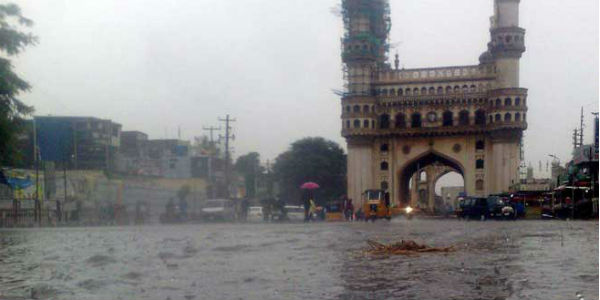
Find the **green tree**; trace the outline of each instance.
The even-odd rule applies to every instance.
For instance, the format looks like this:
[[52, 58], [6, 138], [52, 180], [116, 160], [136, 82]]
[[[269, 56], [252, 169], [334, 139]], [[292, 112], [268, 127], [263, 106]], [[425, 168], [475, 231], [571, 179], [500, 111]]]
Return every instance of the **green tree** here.
[[251, 152], [238, 158], [234, 166], [234, 170], [241, 174], [244, 178], [247, 196], [251, 198], [256, 196], [256, 181], [259, 175], [263, 173], [264, 169], [260, 164], [260, 154], [256, 152]]
[[0, 56], [0, 165], [5, 164], [10, 164], [16, 162], [19, 155], [18, 151], [17, 140], [18, 134], [22, 131], [24, 122], [23, 118], [33, 112], [33, 107], [27, 105], [17, 98], [19, 94], [30, 89], [30, 85], [16, 74], [13, 69], [11, 62], [7, 57], [13, 56], [22, 52], [26, 46], [37, 44], [37, 38], [30, 33], [21, 31], [25, 27], [29, 27], [33, 25], [32, 21], [22, 16], [20, 8], [14, 4], [0, 4], [0, 52], [3, 56]]
[[315, 193], [317, 202], [322, 204], [328, 201], [338, 198], [346, 192], [346, 156], [342, 148], [336, 143], [320, 137], [309, 137], [294, 142], [288, 151], [282, 153], [277, 157], [273, 168], [275, 178], [279, 179], [280, 192], [282, 196], [288, 202], [300, 203], [302, 191], [299, 188], [304, 182], [311, 181], [318, 183], [320, 187]]

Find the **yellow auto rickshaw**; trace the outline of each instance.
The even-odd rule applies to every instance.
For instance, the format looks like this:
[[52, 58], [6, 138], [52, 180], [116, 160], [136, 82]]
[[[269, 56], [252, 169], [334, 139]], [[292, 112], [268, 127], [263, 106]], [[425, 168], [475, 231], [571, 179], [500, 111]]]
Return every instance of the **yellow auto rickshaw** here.
[[365, 219], [366, 222], [370, 220], [374, 222], [377, 219], [384, 219], [390, 220], [392, 215], [391, 204], [388, 193], [383, 190], [370, 189], [372, 190], [366, 190], [362, 195], [363, 210]]

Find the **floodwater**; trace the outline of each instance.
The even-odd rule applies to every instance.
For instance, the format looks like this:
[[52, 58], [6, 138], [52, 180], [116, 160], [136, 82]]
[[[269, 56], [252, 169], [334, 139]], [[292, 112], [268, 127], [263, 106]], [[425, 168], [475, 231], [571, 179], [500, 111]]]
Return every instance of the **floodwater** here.
[[[379, 221], [375, 223], [256, 224], [209, 224], [169, 226], [24, 229], [0, 230], [0, 299], [308, 299], [577, 299], [576, 293], [581, 293], [585, 299], [598, 299], [598, 222], [526, 221], [488, 222], [469, 222], [454, 220], [414, 220]], [[367, 239], [389, 242], [410, 239], [433, 246], [455, 246], [458, 251], [447, 254], [427, 253], [414, 257], [370, 257], [363, 254]]]

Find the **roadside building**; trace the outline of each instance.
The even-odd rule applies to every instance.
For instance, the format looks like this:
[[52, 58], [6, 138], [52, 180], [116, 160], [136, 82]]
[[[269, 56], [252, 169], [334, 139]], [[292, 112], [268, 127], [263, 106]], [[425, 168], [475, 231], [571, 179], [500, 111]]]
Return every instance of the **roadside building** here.
[[32, 121], [27, 122], [25, 131], [19, 139], [21, 147], [20, 151], [22, 160], [20, 165], [29, 168], [35, 168], [34, 144], [37, 143], [39, 151], [37, 155], [40, 160], [46, 162], [50, 161], [54, 162], [62, 168], [73, 169], [104, 170], [113, 170], [115, 166], [115, 158], [120, 146], [121, 125], [110, 120], [91, 117], [53, 116], [35, 116]]

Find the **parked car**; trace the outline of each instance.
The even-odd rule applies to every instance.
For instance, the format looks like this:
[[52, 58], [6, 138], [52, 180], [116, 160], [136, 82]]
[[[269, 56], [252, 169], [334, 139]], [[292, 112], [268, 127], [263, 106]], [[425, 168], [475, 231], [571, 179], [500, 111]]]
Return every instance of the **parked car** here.
[[200, 215], [200, 218], [205, 221], [233, 221], [235, 217], [235, 213], [233, 203], [231, 200], [223, 199], [212, 199], [206, 201], [202, 207]]
[[301, 206], [297, 206], [285, 205], [283, 209], [279, 209], [272, 212], [271, 220], [276, 221], [304, 221], [304, 208]]
[[486, 198], [476, 197], [466, 197], [459, 199], [459, 206], [457, 210], [457, 217], [465, 219], [476, 219], [485, 220], [489, 215], [488, 204]]
[[247, 217], [247, 221], [252, 222], [264, 221], [263, 212], [263, 208], [260, 206], [250, 206], [252, 207], [248, 207]]
[[492, 195], [487, 198], [488, 209], [488, 213], [487, 217], [489, 218], [502, 219], [506, 220], [507, 219], [516, 219], [517, 214], [515, 210], [507, 199], [500, 196]]
[[286, 204], [285, 209], [287, 212], [287, 217], [289, 221], [303, 221], [304, 219], [304, 208], [301, 206], [287, 206]]

